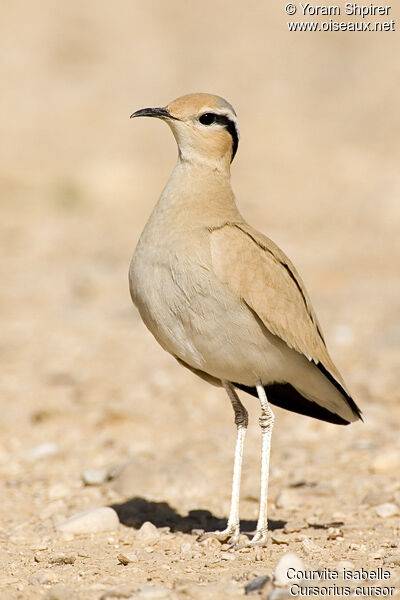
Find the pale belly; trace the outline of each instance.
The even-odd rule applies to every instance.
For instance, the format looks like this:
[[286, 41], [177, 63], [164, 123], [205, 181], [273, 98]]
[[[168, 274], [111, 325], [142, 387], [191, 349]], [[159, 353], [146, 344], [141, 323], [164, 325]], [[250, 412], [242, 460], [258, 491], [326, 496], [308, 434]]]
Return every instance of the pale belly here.
[[165, 253], [161, 264], [158, 252], [155, 260], [148, 252], [142, 254], [140, 250], [134, 254], [130, 270], [130, 284], [132, 297], [145, 324], [163, 348], [193, 368], [204, 372], [216, 378], [252, 386], [261, 380], [263, 384], [290, 380], [290, 373], [300, 372], [308, 361], [267, 330], [243, 301], [234, 296], [224, 283], [217, 280], [210, 269], [193, 263], [181, 263], [178, 256], [170, 257]]

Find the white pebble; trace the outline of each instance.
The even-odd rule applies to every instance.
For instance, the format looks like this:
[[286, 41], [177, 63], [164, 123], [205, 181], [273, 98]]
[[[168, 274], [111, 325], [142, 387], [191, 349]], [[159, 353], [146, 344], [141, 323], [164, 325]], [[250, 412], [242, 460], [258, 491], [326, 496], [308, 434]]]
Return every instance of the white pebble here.
[[27, 457], [32, 461], [48, 457], [53, 456], [59, 452], [59, 447], [57, 444], [50, 442], [45, 442], [40, 444], [34, 448], [30, 450]]
[[151, 522], [147, 521], [142, 524], [142, 525], [138, 531], [136, 537], [137, 540], [148, 544], [155, 543], [159, 539], [160, 535], [158, 530]]
[[275, 585], [280, 586], [284, 586], [289, 584], [291, 580], [288, 578], [287, 573], [290, 568], [292, 568], [296, 571], [304, 570], [304, 564], [301, 558], [294, 553], [285, 553], [280, 559], [275, 568], [274, 573], [274, 581]]
[[84, 511], [75, 515], [57, 527], [59, 531], [67, 532], [77, 534], [81, 534], [96, 533], [106, 531], [113, 531], [117, 529], [119, 525], [119, 521], [118, 516], [115, 510], [109, 507], [100, 507], [100, 508]]
[[108, 477], [108, 472], [104, 469], [86, 469], [82, 474], [82, 479], [85, 485], [100, 485], [106, 481]]
[[221, 560], [226, 560], [228, 561], [235, 560], [235, 555], [231, 553], [227, 552], [221, 552], [220, 556]]
[[57, 583], [57, 575], [53, 572], [49, 570], [42, 570], [44, 571], [39, 571], [29, 577], [28, 582], [31, 585], [46, 585], [52, 583]]
[[180, 550], [182, 554], [186, 554], [190, 552], [191, 550], [191, 543], [189, 542], [185, 542], [181, 544]]
[[382, 518], [388, 518], [394, 516], [396, 516], [400, 514], [400, 509], [396, 504], [392, 503], [385, 503], [375, 507], [375, 511], [378, 516]]
[[117, 557], [119, 562], [124, 565], [127, 565], [134, 562], [137, 562], [138, 560], [137, 554], [134, 552], [120, 552]]

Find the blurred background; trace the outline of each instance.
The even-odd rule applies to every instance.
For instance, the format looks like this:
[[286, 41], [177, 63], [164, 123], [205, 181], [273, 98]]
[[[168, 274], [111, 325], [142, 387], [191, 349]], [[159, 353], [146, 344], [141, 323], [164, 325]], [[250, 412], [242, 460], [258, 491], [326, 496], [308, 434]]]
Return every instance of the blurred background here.
[[[239, 150], [232, 167], [233, 185], [242, 215], [286, 250], [306, 282], [333, 357], [364, 412], [366, 424], [342, 429], [278, 411], [273, 460], [289, 476], [280, 452], [308, 430], [335, 442], [371, 436], [383, 444], [398, 444], [395, 428], [399, 418], [400, 256], [399, 33], [288, 33], [282, 2], [205, 0], [197, 3], [184, 0], [44, 1], [37, 3], [19, 0], [1, 5], [0, 61], [2, 89], [0, 96], [1, 153], [0, 158], [1, 231], [0, 274], [1, 467], [5, 475], [23, 480], [30, 451], [46, 443], [63, 459], [40, 477], [48, 482], [63, 473], [78, 478], [82, 467], [117, 463], [142, 453], [158, 464], [163, 448], [168, 456], [185, 456], [195, 466], [197, 460], [218, 460], [214, 481], [227, 480], [227, 488], [217, 493], [206, 464], [207, 487], [168, 495], [167, 486], [147, 492], [188, 509], [199, 503], [224, 515], [228, 507], [233, 431], [231, 409], [223, 393], [194, 378], [164, 353], [143, 326], [129, 298], [127, 271], [137, 239], [176, 161], [175, 141], [166, 125], [154, 120], [129, 121], [129, 115], [138, 108], [163, 105], [185, 93], [201, 91], [222, 95], [235, 106], [241, 130]], [[41, 507], [47, 492], [35, 481], [26, 485]], [[24, 499], [16, 493], [8, 497], [10, 506]], [[258, 457], [257, 429], [250, 451]], [[258, 470], [251, 474], [257, 492]], [[328, 452], [324, 459], [328, 463], [336, 458]], [[397, 5], [390, 16], [400, 18]], [[248, 505], [251, 519], [257, 507]]]

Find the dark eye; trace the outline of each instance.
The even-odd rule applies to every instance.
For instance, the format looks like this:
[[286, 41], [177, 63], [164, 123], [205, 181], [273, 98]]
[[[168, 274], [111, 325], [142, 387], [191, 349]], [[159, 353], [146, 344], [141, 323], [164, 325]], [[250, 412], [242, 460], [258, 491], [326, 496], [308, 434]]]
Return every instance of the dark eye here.
[[200, 123], [204, 124], [205, 125], [210, 125], [216, 121], [217, 115], [216, 115], [212, 113], [206, 113], [202, 115], [201, 115], [199, 119]]

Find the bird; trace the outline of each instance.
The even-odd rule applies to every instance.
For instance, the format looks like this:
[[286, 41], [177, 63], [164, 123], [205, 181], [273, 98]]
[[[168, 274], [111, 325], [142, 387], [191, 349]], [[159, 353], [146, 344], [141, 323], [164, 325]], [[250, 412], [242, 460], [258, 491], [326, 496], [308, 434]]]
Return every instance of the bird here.
[[304, 285], [293, 264], [276, 244], [245, 221], [238, 209], [230, 181], [230, 167], [238, 149], [239, 130], [236, 112], [222, 97], [206, 93], [192, 93], [180, 97], [163, 107], [138, 109], [130, 118], [146, 117], [159, 118], [170, 126], [178, 147], [178, 160], [138, 241], [129, 268], [130, 293], [143, 321], [159, 344], [183, 366], [210, 383], [225, 389], [232, 405], [237, 432], [236, 437], [230, 510], [226, 528], [222, 531], [204, 533], [203, 538], [211, 535], [236, 547], [241, 543], [239, 512], [240, 486], [245, 437], [248, 424], [248, 413], [237, 392], [243, 391], [258, 398], [260, 403], [261, 453], [261, 487], [258, 519], [255, 534], [245, 544], [249, 546], [264, 546], [268, 540], [267, 508], [270, 448], [274, 419], [271, 404], [296, 413], [344, 426], [363, 417], [329, 354], [321, 328]]

